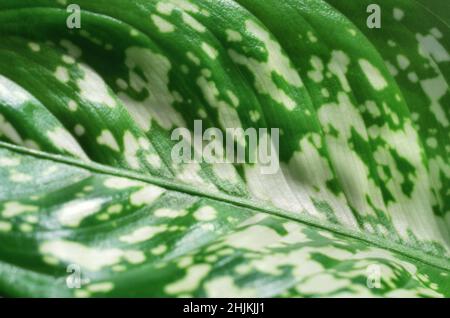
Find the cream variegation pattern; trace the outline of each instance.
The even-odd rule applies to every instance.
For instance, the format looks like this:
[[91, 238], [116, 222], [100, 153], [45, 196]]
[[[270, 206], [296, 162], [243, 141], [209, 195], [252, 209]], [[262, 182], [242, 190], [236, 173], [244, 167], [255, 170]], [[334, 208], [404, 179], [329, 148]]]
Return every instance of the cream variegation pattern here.
[[[314, 0], [77, 0], [81, 10], [81, 29], [66, 29], [67, 1], [33, 0], [0, 0], [0, 296], [106, 297], [110, 296], [233, 297], [363, 296], [372, 297], [450, 297], [450, 165], [449, 22], [434, 16], [413, 0], [380, 1], [384, 20], [380, 30], [366, 28], [366, 8], [372, 1]], [[172, 130], [183, 127], [193, 130], [194, 120], [202, 119], [203, 128], [280, 128], [279, 171], [265, 176], [257, 164], [178, 163], [172, 160]], [[80, 268], [84, 282], [80, 288], [69, 288], [67, 266]], [[249, 148], [243, 135], [236, 142]], [[373, 281], [374, 270], [381, 275]]]

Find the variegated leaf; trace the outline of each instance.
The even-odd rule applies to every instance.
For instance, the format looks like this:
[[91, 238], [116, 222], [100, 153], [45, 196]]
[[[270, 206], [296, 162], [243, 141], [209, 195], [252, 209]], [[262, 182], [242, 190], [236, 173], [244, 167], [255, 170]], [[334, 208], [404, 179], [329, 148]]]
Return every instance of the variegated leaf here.
[[[220, 297], [373, 296], [450, 296], [450, 163], [449, 24], [444, 15], [435, 16], [413, 0], [379, 1], [382, 12], [382, 29], [369, 29], [366, 24], [368, 1], [311, 0], [77, 0], [81, 13], [81, 29], [67, 29], [67, 0], [0, 0], [0, 294], [5, 296], [84, 297], [127, 296]], [[170, 137], [175, 128], [194, 129], [194, 120], [202, 120], [203, 128], [233, 128], [280, 129], [277, 173], [261, 174], [261, 163], [177, 163], [171, 153], [177, 143]], [[244, 147], [248, 155], [254, 150], [243, 134], [237, 136], [237, 147]], [[82, 284], [73, 288], [74, 270]], [[257, 151], [266, 146], [260, 134]]]

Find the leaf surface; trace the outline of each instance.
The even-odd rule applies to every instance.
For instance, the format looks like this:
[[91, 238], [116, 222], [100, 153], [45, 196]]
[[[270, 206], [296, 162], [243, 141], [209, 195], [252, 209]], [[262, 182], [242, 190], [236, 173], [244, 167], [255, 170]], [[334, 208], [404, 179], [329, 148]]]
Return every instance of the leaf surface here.
[[[445, 21], [424, 22], [433, 15], [412, 1], [383, 2], [383, 29], [368, 30], [365, 17], [368, 1], [257, 0], [80, 1], [82, 29], [66, 29], [67, 14], [65, 1], [31, 0], [0, 0], [0, 286], [0, 293], [5, 296], [84, 297], [126, 296], [265, 297], [328, 296], [449, 296], [450, 245], [449, 152], [449, 31]], [[170, 137], [175, 128], [190, 128], [200, 118], [204, 129], [217, 126], [224, 131], [228, 128], [280, 128], [278, 171], [270, 175], [261, 174], [261, 164], [177, 163], [171, 153], [177, 142]], [[81, 270], [82, 288], [69, 288], [77, 270]], [[238, 134], [237, 146], [252, 152], [248, 139]], [[258, 147], [265, 146], [261, 134]]]

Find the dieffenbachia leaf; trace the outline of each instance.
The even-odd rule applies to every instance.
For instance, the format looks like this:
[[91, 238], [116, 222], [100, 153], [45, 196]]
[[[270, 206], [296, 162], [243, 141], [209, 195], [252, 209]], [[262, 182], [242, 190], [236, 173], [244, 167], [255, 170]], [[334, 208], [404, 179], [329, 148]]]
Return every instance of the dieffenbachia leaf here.
[[[0, 0], [0, 294], [6, 296], [65, 296], [69, 297], [142, 296], [278, 297], [317, 296], [450, 296], [450, 220], [449, 37], [448, 21], [441, 20], [413, 0], [381, 1], [382, 29], [366, 28], [366, 9], [371, 1], [313, 0], [77, 0], [81, 13], [81, 28], [67, 29], [67, 0]], [[174, 128], [194, 129], [194, 120], [202, 120], [203, 128], [280, 128], [278, 171], [262, 175], [260, 163], [178, 163], [172, 156]], [[251, 153], [250, 142], [241, 134], [236, 143]], [[81, 286], [71, 286], [78, 272]], [[260, 135], [259, 148], [267, 147]]]

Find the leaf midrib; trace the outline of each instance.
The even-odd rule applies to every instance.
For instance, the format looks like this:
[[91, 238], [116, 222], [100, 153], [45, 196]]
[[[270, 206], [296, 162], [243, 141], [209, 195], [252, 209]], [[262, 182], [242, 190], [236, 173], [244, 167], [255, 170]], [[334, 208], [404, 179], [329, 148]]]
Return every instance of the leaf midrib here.
[[265, 213], [298, 222], [364, 242], [366, 244], [374, 246], [397, 253], [421, 263], [441, 269], [450, 272], [450, 263], [448, 258], [432, 255], [423, 251], [419, 251], [408, 246], [392, 242], [364, 232], [360, 232], [348, 229], [340, 225], [323, 222], [303, 214], [299, 214], [267, 205], [267, 203], [262, 204], [256, 201], [250, 199], [242, 198], [220, 193], [215, 193], [204, 190], [200, 190], [195, 187], [148, 175], [144, 176], [135, 172], [119, 168], [115, 168], [93, 162], [87, 162], [77, 159], [30, 149], [0, 141], [0, 148], [8, 149], [14, 152], [73, 166], [85, 169], [94, 173], [123, 177], [162, 187], [166, 189], [192, 195], [204, 197], [252, 210], [258, 212]]

